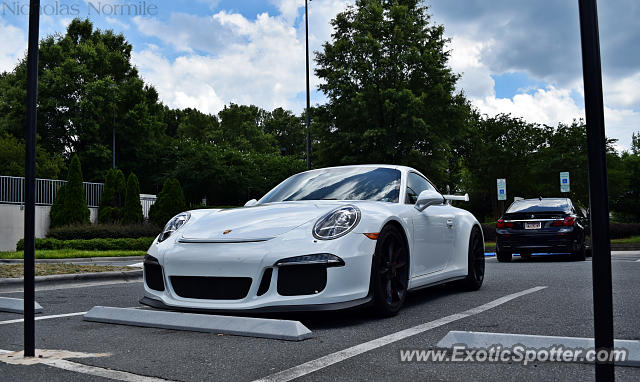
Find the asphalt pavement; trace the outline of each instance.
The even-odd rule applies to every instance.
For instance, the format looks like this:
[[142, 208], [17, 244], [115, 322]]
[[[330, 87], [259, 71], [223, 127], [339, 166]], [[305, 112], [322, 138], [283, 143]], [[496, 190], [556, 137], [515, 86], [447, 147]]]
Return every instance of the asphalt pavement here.
[[[575, 262], [561, 256], [541, 256], [525, 262], [517, 257], [510, 263], [498, 263], [495, 258], [488, 258], [484, 286], [478, 292], [464, 292], [451, 285], [433, 287], [410, 294], [405, 308], [395, 317], [383, 319], [375, 317], [367, 310], [305, 314], [280, 314], [267, 317], [299, 320], [314, 332], [314, 338], [298, 342], [104, 324], [82, 321], [82, 313], [97, 305], [120, 307], [142, 307], [138, 302], [143, 293], [140, 282], [44, 290], [36, 292], [36, 300], [45, 308], [36, 324], [36, 345], [38, 349], [54, 349], [85, 353], [108, 353], [108, 356], [73, 358], [56, 365], [15, 365], [0, 361], [0, 379], [4, 381], [98, 381], [117, 378], [143, 381], [157, 379], [177, 381], [250, 381], [276, 375], [292, 368], [303, 371], [298, 380], [320, 381], [363, 380], [385, 381], [416, 380], [468, 381], [505, 380], [594, 380], [594, 366], [586, 364], [538, 362], [525, 366], [514, 363], [470, 363], [400, 362], [400, 351], [410, 349], [430, 349], [451, 330], [475, 331], [581, 337], [593, 337], [591, 261]], [[613, 260], [615, 338], [640, 341], [640, 252], [616, 252]], [[0, 350], [20, 351], [23, 346], [23, 327], [18, 314], [0, 313]], [[387, 340], [403, 330], [440, 322], [443, 318], [497, 301], [506, 296], [536, 287], [545, 287], [484, 310], [393, 341]], [[617, 380], [640, 380], [640, 368], [616, 367]], [[378, 344], [350, 357], [345, 356], [366, 343]], [[20, 298], [22, 293], [0, 293], [2, 297]], [[315, 368], [299, 367], [311, 361]]]

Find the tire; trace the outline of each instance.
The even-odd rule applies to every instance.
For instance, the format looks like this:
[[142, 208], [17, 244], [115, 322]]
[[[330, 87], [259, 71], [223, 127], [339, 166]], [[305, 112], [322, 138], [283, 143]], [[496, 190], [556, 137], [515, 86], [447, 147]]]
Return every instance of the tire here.
[[373, 297], [373, 307], [377, 314], [386, 317], [395, 316], [403, 305], [406, 298], [409, 278], [409, 255], [407, 246], [403, 235], [395, 226], [387, 225], [381, 232], [378, 239], [373, 259], [371, 279], [371, 285]]
[[500, 251], [496, 250], [496, 255], [498, 262], [510, 262], [512, 259], [512, 255], [510, 252]]
[[479, 290], [483, 283], [485, 271], [485, 260], [483, 240], [482, 235], [479, 228], [476, 226], [472, 229], [469, 240], [468, 261], [468, 272], [466, 278], [461, 281], [463, 288], [469, 291]]
[[585, 261], [586, 257], [586, 247], [584, 243], [583, 243], [580, 249], [572, 253], [572, 259], [576, 261]]

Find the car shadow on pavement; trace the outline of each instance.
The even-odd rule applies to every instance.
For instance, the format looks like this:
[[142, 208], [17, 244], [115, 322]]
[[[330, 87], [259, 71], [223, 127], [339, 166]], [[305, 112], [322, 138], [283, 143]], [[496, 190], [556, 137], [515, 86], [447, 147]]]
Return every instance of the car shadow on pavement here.
[[534, 254], [530, 258], [514, 257], [514, 262], [540, 263], [557, 262], [578, 262], [569, 254], [542, 254], [538, 255]]

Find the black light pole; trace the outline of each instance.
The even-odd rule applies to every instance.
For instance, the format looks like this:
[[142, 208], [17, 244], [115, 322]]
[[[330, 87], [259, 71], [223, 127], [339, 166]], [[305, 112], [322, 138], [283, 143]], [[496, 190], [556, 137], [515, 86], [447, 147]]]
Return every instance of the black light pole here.
[[116, 104], [116, 92], [117, 90], [115, 84], [111, 83], [109, 87], [111, 88], [112, 92], [112, 100], [113, 104], [112, 111], [112, 168], [115, 169], [116, 167], [116, 128], [115, 124], [116, 110], [117, 105]]
[[305, 22], [306, 44], [306, 146], [307, 166], [307, 170], [311, 170], [311, 156], [310, 158], [311, 151], [310, 128], [310, 96], [309, 73], [309, 49], [308, 26], [308, 0], [305, 0]]
[[114, 107], [113, 115], [112, 128], [112, 168], [115, 169], [116, 167], [116, 156], [115, 152], [116, 148], [116, 138], [115, 117], [115, 105]]
[[39, 41], [39, 16], [40, 0], [31, 0], [29, 11], [29, 25], [27, 71], [27, 89], [26, 128], [25, 135], [26, 139], [25, 170], [25, 210], [24, 233], [24, 357], [35, 357], [35, 317], [34, 313], [35, 295], [35, 194], [36, 140], [37, 112], [38, 63]]
[[[579, 0], [579, 5], [583, 69], [587, 131], [587, 143], [589, 170], [589, 181], [591, 232], [594, 315], [595, 346], [597, 350], [604, 349], [611, 353], [614, 344], [613, 333], [613, 311], [608, 198], [606, 155], [606, 141], [604, 123], [601, 64], [596, 0]], [[615, 377], [613, 362], [595, 364], [596, 381], [613, 381]]]

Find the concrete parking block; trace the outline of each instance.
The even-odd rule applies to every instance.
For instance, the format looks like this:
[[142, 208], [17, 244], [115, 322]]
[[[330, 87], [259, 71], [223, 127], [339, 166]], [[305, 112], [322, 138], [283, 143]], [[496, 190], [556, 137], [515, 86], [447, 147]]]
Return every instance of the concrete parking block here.
[[312, 337], [312, 332], [299, 321], [215, 315], [187, 313], [165, 311], [96, 306], [84, 315], [84, 320], [96, 322], [178, 330], [215, 333], [293, 341], [300, 341]]
[[[499, 345], [503, 348], [510, 348], [519, 345], [533, 349], [547, 349], [553, 346], [561, 346], [565, 349], [591, 349], [595, 347], [593, 338], [563, 337], [555, 336], [530, 335], [499, 333], [477, 332], [465, 331], [450, 331], [436, 346], [442, 349], [453, 349], [454, 346], [464, 346], [469, 349], [487, 348], [495, 345]], [[626, 361], [615, 362], [616, 365], [625, 366], [640, 367], [640, 341], [634, 340], [614, 340], [614, 349], [626, 349], [629, 353]]]
[[[24, 299], [10, 298], [0, 297], [0, 311], [6, 312], [17, 313], [24, 313]], [[34, 302], [34, 313], [41, 313], [43, 310], [42, 306], [36, 302]]]

